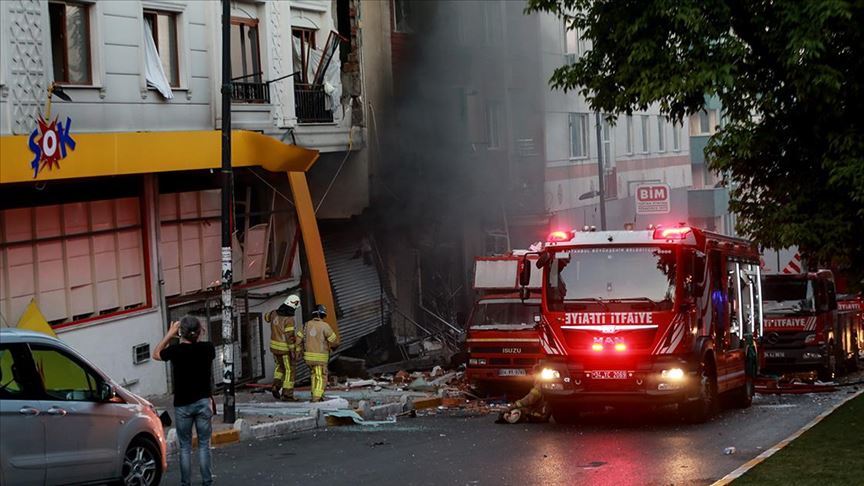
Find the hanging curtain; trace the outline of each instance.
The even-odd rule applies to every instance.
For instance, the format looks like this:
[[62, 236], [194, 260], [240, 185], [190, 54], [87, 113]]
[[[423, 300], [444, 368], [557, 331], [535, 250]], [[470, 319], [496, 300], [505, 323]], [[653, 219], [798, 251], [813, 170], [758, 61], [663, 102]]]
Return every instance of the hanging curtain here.
[[159, 54], [153, 39], [152, 29], [149, 22], [145, 20], [144, 24], [145, 34], [145, 50], [145, 74], [147, 85], [156, 89], [166, 99], [173, 99], [173, 93], [168, 79], [164, 72]]

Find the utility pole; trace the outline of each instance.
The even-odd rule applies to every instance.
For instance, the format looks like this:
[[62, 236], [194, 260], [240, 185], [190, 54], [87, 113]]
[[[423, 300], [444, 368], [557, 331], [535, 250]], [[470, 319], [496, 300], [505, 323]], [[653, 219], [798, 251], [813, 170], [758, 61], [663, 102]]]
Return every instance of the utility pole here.
[[598, 178], [599, 182], [598, 186], [601, 230], [605, 232], [606, 228], [605, 193], [604, 186], [604, 176], [605, 174], [602, 157], [603, 153], [603, 148], [601, 118], [599, 111], [595, 112], [598, 154], [597, 152], [598, 166]]
[[231, 97], [232, 93], [231, 78], [230, 0], [222, 0], [222, 133], [221, 142], [222, 148], [221, 167], [222, 189], [222, 202], [221, 215], [222, 237], [221, 253], [222, 263], [222, 329], [223, 357], [224, 423], [233, 423], [236, 419], [235, 394], [233, 324], [234, 315], [233, 310], [232, 285], [233, 281], [232, 262], [233, 200], [233, 172], [231, 158]]

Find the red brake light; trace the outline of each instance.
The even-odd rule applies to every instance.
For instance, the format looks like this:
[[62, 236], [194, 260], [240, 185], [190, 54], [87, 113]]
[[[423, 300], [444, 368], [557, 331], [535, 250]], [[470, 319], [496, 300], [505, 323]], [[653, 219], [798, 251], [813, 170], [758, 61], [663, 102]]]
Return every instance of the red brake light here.
[[686, 238], [693, 230], [689, 227], [676, 227], [674, 228], [659, 228], [655, 229], [653, 236], [654, 239], [671, 240], [675, 239], [682, 240]]
[[568, 231], [554, 231], [548, 235], [547, 240], [549, 242], [562, 242], [571, 240], [573, 237], [572, 232]]

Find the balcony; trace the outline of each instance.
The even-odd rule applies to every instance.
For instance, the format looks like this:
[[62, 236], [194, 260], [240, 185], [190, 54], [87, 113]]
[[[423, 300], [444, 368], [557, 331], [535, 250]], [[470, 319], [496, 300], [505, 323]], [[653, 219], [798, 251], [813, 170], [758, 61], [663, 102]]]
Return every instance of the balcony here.
[[322, 123], [333, 123], [333, 112], [327, 108], [327, 100], [328, 96], [322, 84], [311, 84], [295, 83], [294, 91], [295, 93], [295, 112], [299, 123], [303, 124]]
[[270, 103], [269, 83], [257, 82], [244, 82], [232, 81], [232, 102], [245, 103]]

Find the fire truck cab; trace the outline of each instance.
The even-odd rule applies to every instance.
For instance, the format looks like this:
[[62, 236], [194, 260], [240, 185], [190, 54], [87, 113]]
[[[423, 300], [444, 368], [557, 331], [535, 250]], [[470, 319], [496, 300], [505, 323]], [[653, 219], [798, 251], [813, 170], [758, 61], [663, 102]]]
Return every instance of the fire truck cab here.
[[816, 371], [820, 380], [829, 381], [847, 369], [857, 369], [859, 325], [856, 312], [852, 311], [855, 301], [843, 302], [848, 309], [840, 310], [835, 287], [833, 274], [829, 269], [797, 274], [767, 275], [763, 277], [765, 325], [762, 350], [766, 370], [780, 372]]
[[519, 269], [526, 251], [516, 251], [509, 255], [475, 258], [474, 289], [478, 296], [470, 316], [466, 340], [468, 354], [467, 379], [482, 393], [525, 393], [531, 388], [533, 381], [533, 368], [542, 356], [538, 333], [538, 321], [540, 310], [539, 286], [541, 273], [536, 269], [533, 282], [529, 282], [527, 298], [523, 299], [519, 291]]
[[537, 265], [543, 269], [540, 340], [547, 357], [541, 362], [541, 388], [557, 422], [573, 421], [584, 409], [628, 405], [644, 406], [676, 404], [684, 417], [694, 422], [706, 421], [719, 407], [719, 396], [724, 393], [736, 406], [745, 407], [751, 404], [758, 363], [755, 337], [759, 334], [762, 322], [759, 254], [752, 242], [683, 226], [642, 231], [555, 231], [540, 250]]

